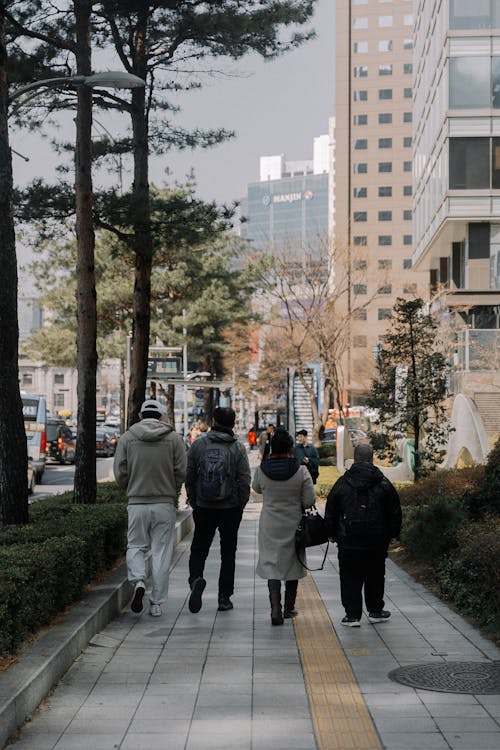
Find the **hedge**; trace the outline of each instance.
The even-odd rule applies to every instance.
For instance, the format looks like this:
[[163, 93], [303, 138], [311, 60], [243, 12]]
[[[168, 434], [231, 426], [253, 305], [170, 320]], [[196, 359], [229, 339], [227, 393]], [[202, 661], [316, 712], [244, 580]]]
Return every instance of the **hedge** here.
[[30, 523], [23, 526], [7, 526], [0, 528], [0, 654], [13, 654], [26, 638], [48, 623], [69, 604], [80, 597], [86, 585], [100, 572], [110, 568], [116, 560], [124, 554], [126, 547], [127, 513], [124, 495], [117, 488], [99, 485], [97, 505], [72, 505], [70, 494], [41, 500], [30, 506]]

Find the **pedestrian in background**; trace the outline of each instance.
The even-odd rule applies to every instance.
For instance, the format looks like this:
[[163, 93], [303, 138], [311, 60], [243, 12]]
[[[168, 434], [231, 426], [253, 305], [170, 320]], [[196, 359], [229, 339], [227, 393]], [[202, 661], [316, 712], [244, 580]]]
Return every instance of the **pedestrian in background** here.
[[[290, 618], [297, 615], [295, 604], [299, 579], [308, 574], [305, 568], [298, 560], [295, 548], [295, 533], [302, 515], [302, 509], [314, 505], [316, 497], [311, 476], [306, 467], [298, 463], [293, 454], [293, 439], [287, 431], [278, 428], [271, 437], [271, 451], [269, 457], [264, 459], [256, 470], [252, 486], [255, 492], [263, 495], [262, 511], [260, 516], [258, 541], [259, 549], [259, 557], [256, 572], [262, 578], [267, 579], [268, 583], [272, 625], [282, 625], [285, 618]], [[285, 581], [284, 611], [282, 610], [281, 593], [281, 581]], [[304, 550], [304, 563], [307, 564]]]
[[270, 443], [272, 435], [274, 434], [275, 428], [273, 424], [269, 424], [264, 432], [263, 431], [259, 437], [259, 453], [261, 461], [265, 458], [269, 456], [270, 452]]
[[214, 411], [212, 429], [193, 443], [188, 453], [186, 488], [188, 502], [192, 507], [195, 527], [189, 562], [189, 583], [191, 591], [188, 607], [192, 613], [200, 612], [206, 582], [203, 576], [205, 564], [216, 530], [219, 530], [221, 561], [218, 588], [218, 611], [226, 611], [234, 608], [230, 598], [234, 592], [235, 564], [238, 532], [244, 508], [249, 499], [251, 474], [246, 449], [233, 433], [236, 415], [233, 409], [218, 407]]
[[327, 498], [325, 520], [330, 538], [337, 542], [341, 593], [341, 598], [346, 614], [341, 623], [349, 627], [359, 627], [362, 614], [362, 589], [369, 619], [373, 623], [386, 622], [392, 614], [384, 609], [385, 563], [390, 541], [400, 536], [402, 516], [399, 496], [393, 485], [373, 463], [373, 450], [370, 445], [360, 444], [354, 448], [354, 463], [334, 485]]
[[317, 449], [312, 445], [308, 445], [308, 434], [307, 430], [303, 429], [297, 432], [297, 443], [294, 449], [294, 454], [299, 464], [306, 466], [312, 478], [314, 484], [316, 484], [319, 473], [319, 455]]
[[119, 486], [126, 490], [128, 501], [128, 530], [126, 559], [129, 580], [134, 586], [131, 610], [136, 613], [142, 612], [146, 578], [145, 554], [150, 549], [152, 565], [152, 588], [149, 600], [149, 612], [153, 617], [162, 615], [161, 605], [167, 600], [169, 577], [169, 571], [173, 548], [176, 517], [176, 504], [186, 473], [186, 452], [183, 439], [172, 427], [162, 421], [164, 410], [160, 403], [152, 398], [142, 404], [140, 411], [140, 422], [136, 423], [120, 437], [116, 449], [113, 466], [115, 478]]
[[188, 437], [189, 446], [191, 446], [194, 441], [204, 433], [208, 432], [208, 425], [204, 422], [198, 419], [191, 427]]

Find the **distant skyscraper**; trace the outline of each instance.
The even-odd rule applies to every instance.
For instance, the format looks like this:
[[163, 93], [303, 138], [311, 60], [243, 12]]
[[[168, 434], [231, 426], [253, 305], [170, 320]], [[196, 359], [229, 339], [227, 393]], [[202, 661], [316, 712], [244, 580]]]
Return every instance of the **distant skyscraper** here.
[[328, 134], [314, 139], [314, 158], [309, 161], [286, 161], [284, 155], [264, 156], [260, 158], [260, 181], [249, 185], [246, 206], [246, 222], [243, 226], [244, 236], [252, 242], [252, 248], [258, 251], [288, 252], [293, 256], [298, 257], [305, 252], [314, 252], [320, 242], [325, 242], [328, 235], [328, 213], [329, 143]]
[[412, 270], [412, 111], [413, 27], [412, 0], [336, 0], [336, 99], [334, 204], [334, 243], [349, 278], [349, 291], [345, 303], [347, 310], [357, 310], [350, 323], [348, 351], [343, 364], [345, 399], [352, 404], [363, 402], [374, 367], [373, 350], [386, 330], [391, 311], [397, 297], [410, 298], [417, 294], [419, 278]]

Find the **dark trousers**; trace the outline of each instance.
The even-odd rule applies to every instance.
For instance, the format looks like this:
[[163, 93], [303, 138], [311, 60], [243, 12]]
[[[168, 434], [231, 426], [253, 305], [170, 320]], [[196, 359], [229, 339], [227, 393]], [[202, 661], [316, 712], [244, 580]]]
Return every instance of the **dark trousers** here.
[[220, 546], [221, 564], [219, 578], [219, 593], [230, 597], [234, 591], [235, 561], [236, 556], [238, 531], [242, 516], [242, 508], [219, 509], [201, 508], [196, 507], [193, 511], [193, 515], [195, 526], [194, 534], [191, 546], [189, 565], [189, 585], [197, 578], [203, 577], [204, 568], [216, 530], [218, 529], [220, 538]]
[[386, 550], [339, 549], [338, 555], [341, 593], [341, 600], [348, 617], [360, 619], [362, 614], [362, 591], [364, 586], [364, 598], [367, 612], [379, 612], [384, 608], [385, 562], [387, 554]]
[[[298, 585], [298, 580], [294, 579], [290, 579], [285, 581], [285, 596], [295, 599], [297, 593]], [[281, 581], [277, 579], [268, 579], [268, 589], [270, 593], [277, 592], [281, 594]]]

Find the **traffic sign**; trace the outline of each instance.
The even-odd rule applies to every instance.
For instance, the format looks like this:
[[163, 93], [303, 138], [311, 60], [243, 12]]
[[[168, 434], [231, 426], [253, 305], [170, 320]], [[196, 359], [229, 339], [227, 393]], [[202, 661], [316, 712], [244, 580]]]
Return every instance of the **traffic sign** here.
[[148, 370], [147, 372], [148, 378], [153, 378], [161, 380], [181, 375], [182, 371], [182, 361], [181, 357], [157, 357], [148, 359]]

